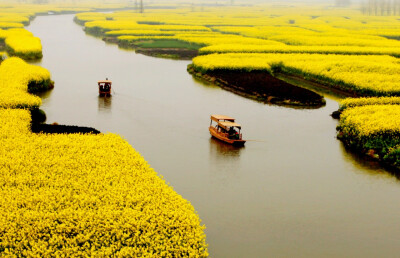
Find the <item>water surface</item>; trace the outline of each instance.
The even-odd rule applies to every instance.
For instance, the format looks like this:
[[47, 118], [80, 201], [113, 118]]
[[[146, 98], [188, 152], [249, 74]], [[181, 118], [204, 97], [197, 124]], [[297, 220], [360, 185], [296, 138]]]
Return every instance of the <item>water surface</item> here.
[[[175, 190], [194, 205], [206, 227], [207, 240], [211, 257], [396, 257], [400, 252], [400, 201], [400, 185], [397, 179], [377, 166], [364, 161], [346, 151], [335, 137], [337, 122], [328, 115], [339, 107], [335, 100], [327, 96], [327, 104], [324, 108], [303, 110], [267, 105], [243, 98], [214, 86], [205, 85], [193, 79], [186, 71], [186, 66], [191, 62], [152, 58], [119, 49], [116, 45], [109, 45], [97, 38], [85, 35], [81, 27], [73, 22], [73, 15], [37, 17], [27, 29], [42, 39], [44, 59], [38, 64], [50, 70], [55, 83], [55, 89], [42, 95], [44, 109], [48, 117], [48, 122], [95, 127], [103, 132], [113, 132], [121, 135], [173, 186]], [[208, 131], [209, 117], [213, 113], [234, 116], [243, 126], [244, 137], [256, 141], [249, 141], [244, 148], [233, 148], [210, 138]], [[96, 81], [107, 78], [113, 81], [113, 97], [99, 99]]]

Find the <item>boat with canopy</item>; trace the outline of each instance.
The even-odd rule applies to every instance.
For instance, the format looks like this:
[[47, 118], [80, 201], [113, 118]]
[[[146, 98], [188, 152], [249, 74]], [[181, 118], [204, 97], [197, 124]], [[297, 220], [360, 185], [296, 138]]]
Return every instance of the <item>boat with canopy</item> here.
[[211, 115], [211, 120], [209, 129], [210, 133], [213, 137], [230, 144], [237, 146], [243, 146], [246, 141], [242, 139], [241, 129], [241, 125], [235, 122], [235, 119], [231, 117], [223, 115]]

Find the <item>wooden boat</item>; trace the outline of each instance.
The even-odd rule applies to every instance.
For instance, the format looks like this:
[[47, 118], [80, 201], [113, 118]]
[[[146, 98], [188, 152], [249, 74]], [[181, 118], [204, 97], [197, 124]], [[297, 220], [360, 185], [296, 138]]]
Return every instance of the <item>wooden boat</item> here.
[[107, 80], [98, 81], [99, 92], [99, 96], [111, 96], [111, 88], [112, 82], [108, 80], [108, 78], [105, 79]]
[[[240, 132], [241, 128], [240, 124], [235, 123], [235, 119], [231, 117], [222, 115], [211, 115], [211, 120], [209, 130], [211, 135], [216, 138], [229, 144], [237, 146], [243, 146], [246, 141], [242, 139], [242, 135]], [[215, 123], [212, 122], [217, 122]]]

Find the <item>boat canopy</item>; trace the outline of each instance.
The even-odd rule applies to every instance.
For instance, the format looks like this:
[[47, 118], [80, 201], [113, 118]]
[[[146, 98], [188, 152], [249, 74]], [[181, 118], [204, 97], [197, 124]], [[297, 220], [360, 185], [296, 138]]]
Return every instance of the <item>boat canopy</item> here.
[[240, 129], [241, 129], [241, 125], [234, 122], [224, 121], [226, 122], [218, 122], [218, 126], [219, 126], [225, 129], [226, 130], [231, 127], [236, 127]]
[[103, 81], [98, 81], [98, 84], [103, 83], [107, 83], [112, 84], [112, 82], [108, 80], [101, 80]]
[[211, 120], [216, 121], [214, 122], [218, 122], [222, 120], [227, 121], [233, 122], [236, 120], [233, 118], [228, 116], [222, 115], [211, 115]]

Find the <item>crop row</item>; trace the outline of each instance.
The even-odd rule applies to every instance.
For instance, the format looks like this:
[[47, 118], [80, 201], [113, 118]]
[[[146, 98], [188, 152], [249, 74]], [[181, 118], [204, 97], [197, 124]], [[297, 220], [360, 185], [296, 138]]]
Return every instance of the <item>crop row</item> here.
[[360, 106], [375, 105], [400, 105], [400, 97], [363, 97], [359, 98], [347, 98], [343, 100], [340, 101], [340, 106], [339, 110], [342, 111], [346, 109]]
[[[210, 47], [205, 52], [210, 51], [214, 45], [237, 44], [232, 42], [230, 36], [234, 35], [251, 39], [263, 39], [272, 42], [280, 42], [282, 46], [277, 52], [292, 52], [351, 54], [392, 54], [397, 56], [396, 48], [400, 47], [400, 42], [387, 38], [395, 38], [400, 37], [398, 20], [388, 17], [361, 17], [355, 13], [342, 13], [338, 11], [325, 11], [321, 9], [306, 9], [302, 5], [298, 10], [286, 8], [285, 12], [277, 7], [261, 9], [249, 8], [227, 8], [223, 10], [215, 8], [208, 8], [207, 12], [191, 12], [187, 10], [152, 10], [147, 13], [141, 14], [130, 11], [122, 11], [109, 14], [89, 13], [78, 14], [75, 19], [85, 26], [86, 31], [96, 34], [105, 34], [119, 36], [125, 36], [132, 35], [139, 36], [138, 32], [132, 32], [132, 30], [141, 31], [147, 30], [156, 31], [168, 31], [169, 37], [173, 30], [191, 32], [200, 31], [211, 32], [221, 40], [204, 44]], [[241, 52], [260, 52], [258, 46], [253, 47], [256, 51], [249, 50], [253, 44], [260, 45], [260, 43], [246, 42], [236, 43], [244, 45]], [[230, 48], [225, 48], [216, 52], [230, 52]], [[378, 48], [387, 48], [383, 53], [379, 52]], [[240, 52], [238, 46], [231, 52]], [[174, 39], [179, 39], [180, 35], [176, 34]], [[301, 11], [302, 15], [294, 14]], [[295, 48], [291, 46], [299, 46], [302, 48]], [[328, 46], [334, 46], [331, 50]], [[147, 32], [142, 35], [148, 36]], [[269, 42], [264, 45], [271, 45]], [[267, 47], [266, 52], [270, 52]]]
[[228, 41], [234, 44], [247, 45], [251, 44], [252, 45], [267, 45], [272, 44], [278, 45], [283, 44], [279, 42], [260, 39], [251, 38], [235, 35], [204, 34], [184, 33], [176, 34], [172, 36], [161, 36], [160, 37], [161, 33], [157, 36], [144, 35], [140, 36], [119, 36], [118, 39], [120, 43], [132, 42], [139, 41], [145, 39], [172, 39], [198, 45], [205, 46], [223, 44]]
[[270, 42], [276, 42], [281, 44], [260, 45], [248, 44], [247, 45], [241, 44], [231, 44], [213, 45], [201, 48], [199, 52], [201, 55], [216, 53], [294, 53], [317, 54], [333, 54], [356, 55], [390, 55], [396, 57], [400, 57], [400, 47], [380, 47], [340, 46], [294, 46], [286, 45], [282, 43], [275, 41]]
[[85, 22], [85, 30], [89, 32], [92, 31], [97, 31], [103, 33], [114, 30], [154, 30], [175, 31], [210, 31], [210, 29], [206, 27], [202, 26], [177, 25], [155, 25], [139, 24], [133, 21], [119, 21], [102, 20], [98, 21]]

